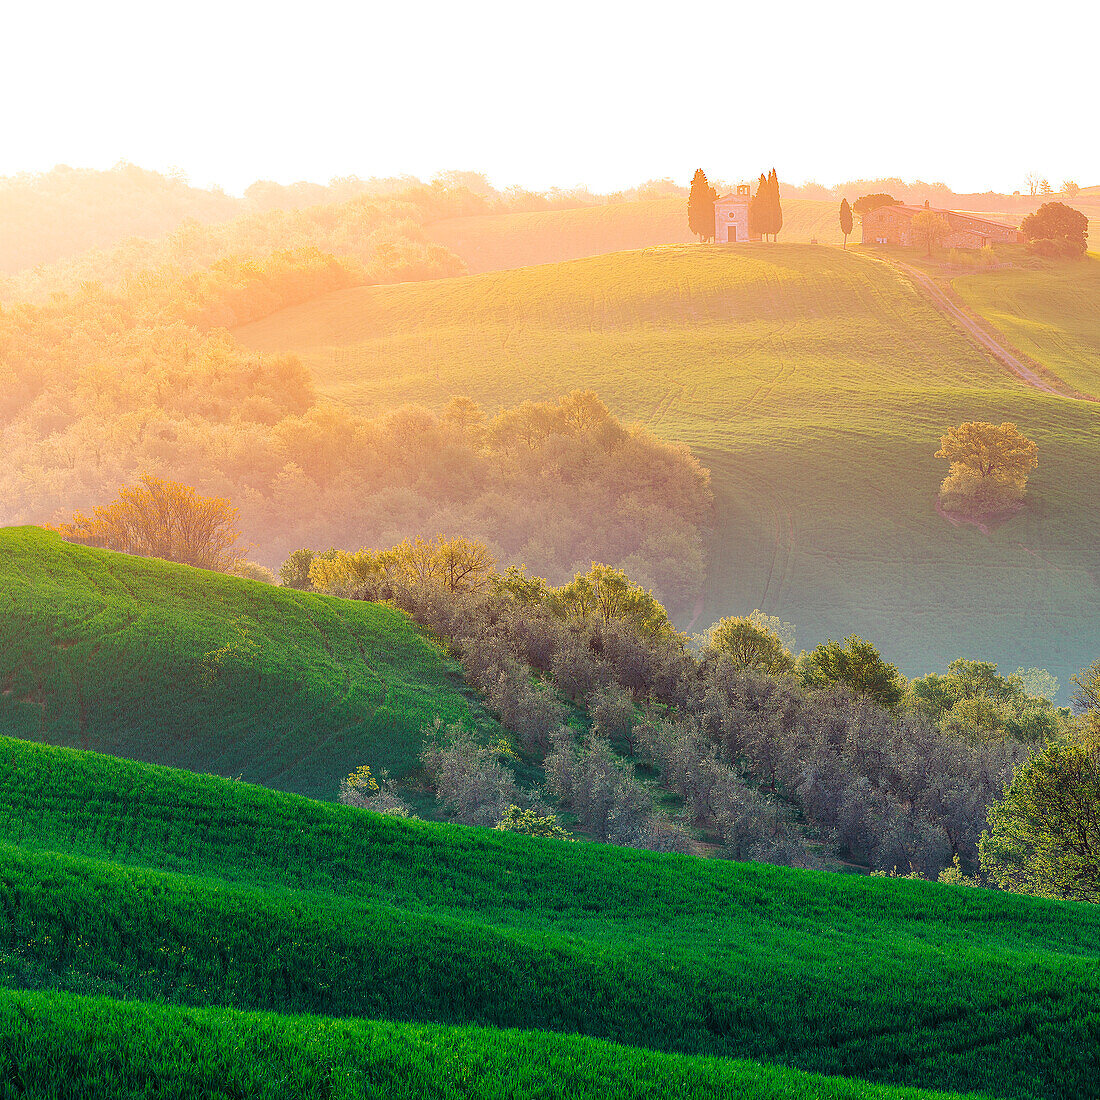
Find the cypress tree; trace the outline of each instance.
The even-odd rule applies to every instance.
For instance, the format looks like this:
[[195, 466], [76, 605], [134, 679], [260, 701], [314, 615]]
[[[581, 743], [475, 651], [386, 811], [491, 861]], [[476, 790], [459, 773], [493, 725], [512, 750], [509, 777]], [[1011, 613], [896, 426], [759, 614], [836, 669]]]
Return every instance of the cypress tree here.
[[774, 166], [769, 177], [769, 196], [770, 230], [773, 235], [773, 240], [777, 239], [778, 234], [782, 227], [783, 219], [780, 195], [780, 187], [777, 173]]
[[767, 203], [768, 182], [765, 176], [761, 173], [756, 192], [752, 197], [749, 206], [749, 229], [750, 237], [763, 237], [768, 232]]
[[688, 201], [688, 212], [689, 230], [703, 241], [713, 240], [715, 233], [715, 223], [714, 204], [718, 196], [716, 191], [709, 183], [702, 168], [696, 170], [692, 180]]
[[842, 200], [839, 214], [840, 224], [844, 238], [844, 247], [846, 250], [846, 244], [848, 236], [852, 233], [853, 225], [853, 217], [850, 205], [845, 196]]

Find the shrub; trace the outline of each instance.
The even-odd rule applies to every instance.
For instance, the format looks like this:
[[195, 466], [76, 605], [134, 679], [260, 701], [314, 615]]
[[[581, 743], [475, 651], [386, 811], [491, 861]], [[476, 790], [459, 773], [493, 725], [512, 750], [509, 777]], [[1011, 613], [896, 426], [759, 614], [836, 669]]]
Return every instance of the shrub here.
[[269, 569], [261, 564], [251, 561], [241, 560], [230, 569], [230, 575], [274, 585], [276, 579], [274, 573]]
[[1048, 259], [1083, 259], [1087, 249], [1084, 245], [1064, 237], [1055, 238], [1040, 238], [1028, 241], [1027, 252]]
[[938, 882], [942, 884], [953, 885], [975, 888], [979, 887], [980, 883], [977, 879], [969, 877], [962, 871], [958, 854], [954, 854], [952, 866], [943, 869], [938, 876]]
[[395, 793], [384, 769], [379, 769], [377, 777], [371, 772], [369, 765], [362, 765], [356, 771], [351, 773], [341, 781], [339, 797], [340, 802], [346, 805], [379, 813], [402, 817], [412, 816], [409, 808], [399, 796]]
[[441, 802], [454, 820], [467, 824], [495, 827], [518, 797], [513, 775], [500, 764], [498, 749], [480, 745], [472, 733], [455, 723], [446, 727], [438, 720], [424, 731], [428, 740], [420, 756], [426, 777]]
[[517, 832], [529, 836], [566, 840], [573, 840], [572, 835], [558, 824], [556, 816], [552, 814], [540, 816], [535, 809], [524, 809], [512, 803], [496, 826], [497, 830]]

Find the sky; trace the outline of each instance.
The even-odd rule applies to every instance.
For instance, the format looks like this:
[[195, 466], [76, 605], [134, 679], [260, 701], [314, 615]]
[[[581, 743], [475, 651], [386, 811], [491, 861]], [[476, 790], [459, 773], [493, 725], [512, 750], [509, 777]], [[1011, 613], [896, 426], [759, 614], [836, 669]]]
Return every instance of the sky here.
[[666, 176], [686, 184], [697, 166], [723, 181], [752, 178], [774, 165], [785, 182], [826, 182], [889, 176], [947, 182], [956, 190], [1025, 190], [1027, 174], [1100, 185], [1092, 65], [1100, 29], [1100, 6], [1091, 0], [921, 2], [749, 3], [491, 2], [219, 2], [24, 2], [18, 11], [6, 4], [0, 87], [6, 107], [0, 135], [0, 175], [44, 171], [57, 164], [104, 169], [124, 160], [155, 170], [181, 169], [195, 184], [239, 193], [255, 179], [326, 181], [337, 176], [430, 176], [447, 169], [483, 171], [496, 186], [571, 187], [582, 183], [601, 193]]

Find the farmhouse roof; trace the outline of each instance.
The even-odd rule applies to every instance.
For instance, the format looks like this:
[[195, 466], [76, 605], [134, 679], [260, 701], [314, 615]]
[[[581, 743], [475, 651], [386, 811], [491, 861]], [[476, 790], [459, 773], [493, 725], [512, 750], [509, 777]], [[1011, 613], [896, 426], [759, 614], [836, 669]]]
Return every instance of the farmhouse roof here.
[[866, 213], [871, 214], [882, 212], [898, 212], [910, 217], [914, 216], [918, 213], [926, 211], [950, 217], [964, 218], [968, 221], [1001, 229], [1012, 230], [1017, 228], [1010, 224], [996, 221], [967, 213], [951, 210], [926, 207], [908, 204], [898, 204], [877, 207]]

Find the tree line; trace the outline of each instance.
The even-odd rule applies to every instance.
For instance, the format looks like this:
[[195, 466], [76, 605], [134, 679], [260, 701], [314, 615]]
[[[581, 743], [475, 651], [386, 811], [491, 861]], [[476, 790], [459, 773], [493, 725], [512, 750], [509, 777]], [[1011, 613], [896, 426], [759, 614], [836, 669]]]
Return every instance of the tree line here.
[[[233, 511], [236, 531], [263, 537], [269, 561], [277, 561], [294, 546], [356, 544], [384, 546], [430, 536], [441, 528], [466, 531], [489, 546], [494, 560], [526, 564], [554, 582], [564, 582], [587, 560], [611, 561], [628, 569], [677, 611], [693, 603], [705, 578], [703, 531], [713, 506], [708, 473], [686, 448], [661, 441], [642, 428], [620, 423], [594, 394], [580, 390], [551, 403], [530, 403], [490, 416], [469, 399], [456, 398], [440, 413], [411, 405], [371, 419], [335, 406], [312, 406], [286, 412], [273, 424], [248, 434], [256, 450], [240, 457], [249, 490], [240, 512]], [[100, 501], [87, 518], [82, 510], [62, 528], [67, 537], [131, 552], [155, 553], [108, 524], [121, 506]], [[196, 508], [237, 496], [197, 486]], [[199, 546], [166, 557], [197, 565], [205, 549]], [[151, 484], [161, 484], [150, 471], [138, 496], [146, 497]], [[121, 500], [129, 502], [134, 492], [126, 489]], [[151, 501], [147, 510], [161, 515]], [[181, 500], [182, 485], [172, 491]]]
[[[989, 662], [957, 660], [943, 673], [907, 680], [865, 639], [831, 640], [795, 655], [793, 627], [761, 613], [725, 619], [694, 640], [675, 631], [653, 596], [621, 571], [596, 564], [557, 587], [516, 568], [498, 571], [483, 545], [440, 538], [381, 551], [298, 553], [284, 565], [284, 582], [337, 594], [389, 600], [446, 639], [468, 677], [510, 733], [507, 742], [484, 743], [468, 730], [437, 725], [426, 731], [423, 772], [445, 815], [456, 821], [506, 828], [574, 828], [593, 839], [689, 853], [706, 841], [728, 856], [827, 868], [852, 859], [879, 871], [1100, 901], [1094, 834], [1091, 870], [1072, 887], [1063, 863], [1054, 877], [1047, 849], [1097, 813], [1097, 795], [1067, 804], [1058, 797], [1093, 782], [1100, 768], [1088, 731], [1100, 730], [1100, 703], [1090, 697], [1078, 716], [1050, 702], [1058, 684], [1043, 670], [1020, 670], [1005, 677]], [[458, 581], [445, 563], [456, 556], [474, 567]], [[1100, 693], [1100, 666], [1078, 679]]]

